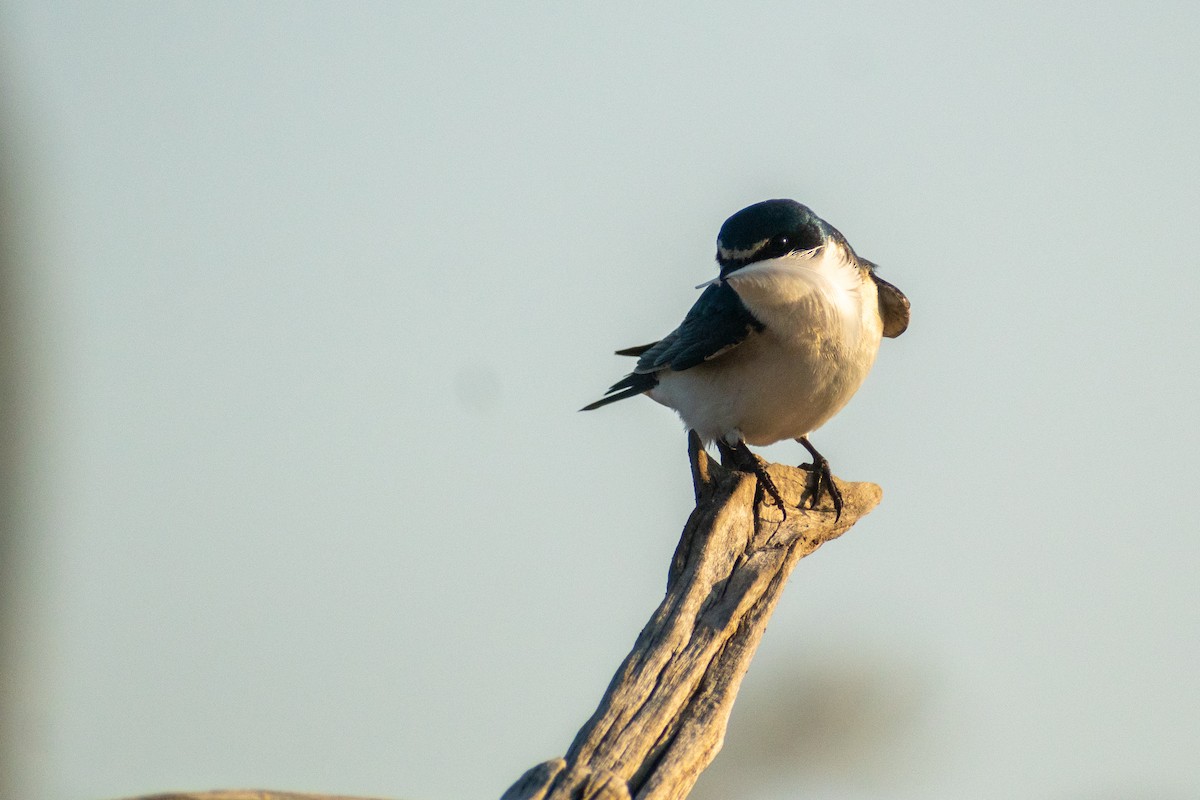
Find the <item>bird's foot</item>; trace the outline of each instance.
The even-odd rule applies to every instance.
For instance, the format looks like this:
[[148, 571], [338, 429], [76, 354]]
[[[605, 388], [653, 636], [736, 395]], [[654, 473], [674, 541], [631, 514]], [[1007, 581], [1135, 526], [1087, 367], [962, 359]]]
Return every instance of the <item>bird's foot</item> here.
[[744, 442], [739, 442], [735, 447], [718, 440], [717, 445], [722, 455], [722, 464], [740, 471], [755, 474], [757, 481], [755, 499], [756, 506], [763, 500], [764, 494], [769, 496], [777, 507], [781, 509], [786, 520], [786, 506], [781, 494], [767, 470], [764, 461], [750, 451]]
[[775, 505], [782, 511], [785, 520], [787, 515], [786, 506], [781, 494], [772, 479], [764, 464], [756, 456], [753, 471], [757, 479], [757, 487], [755, 501], [756, 505], [762, 501], [764, 493], [770, 496]]
[[[810, 498], [809, 507], [815, 510], [820, 502], [822, 491], [827, 492], [835, 511], [835, 521], [840, 520], [840, 516], [843, 505], [843, 497], [834, 480], [828, 462], [824, 457], [816, 456], [813, 464], [806, 463], [798, 466], [807, 472], [806, 488], [805, 497]], [[802, 497], [801, 508], [804, 501]]]
[[835, 521], [840, 520], [840, 516], [843, 505], [843, 499], [840, 491], [834, 481], [828, 462], [811, 444], [806, 437], [800, 437], [795, 440], [805, 447], [813, 458], [813, 463], [799, 465], [808, 472], [805, 496], [810, 497], [810, 508], [815, 510], [820, 500], [822, 489], [827, 491], [835, 511]]

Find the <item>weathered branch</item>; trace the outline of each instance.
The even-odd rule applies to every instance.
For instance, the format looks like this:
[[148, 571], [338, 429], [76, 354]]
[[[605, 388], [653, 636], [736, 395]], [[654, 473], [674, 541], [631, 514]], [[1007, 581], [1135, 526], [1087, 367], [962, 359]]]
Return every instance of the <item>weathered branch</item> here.
[[[787, 513], [756, 496], [757, 479], [752, 475], [724, 468], [710, 459], [694, 435], [689, 442], [696, 502], [670, 566], [666, 595], [614, 677], [595, 713], [580, 730], [564, 758], [550, 760], [528, 770], [503, 796], [501, 800], [682, 800], [720, 749], [736, 693], [788, 578], [799, 560], [846, 531], [880, 502], [882, 491], [876, 484], [837, 482], [845, 503], [839, 520], [828, 503], [813, 510], [796, 508], [807, 498], [807, 471], [771, 463], [767, 468], [789, 508]], [[139, 800], [354, 800], [349, 798], [257, 791], [159, 795]]]
[[[566, 800], [575, 798], [657, 800], [685, 798], [700, 774], [720, 750], [735, 695], [787, 579], [799, 559], [843, 533], [878, 504], [883, 492], [875, 484], [838, 482], [845, 504], [839, 521], [829, 506], [814, 511], [782, 510], [755, 501], [756, 479], [750, 474], [728, 470], [712, 462], [694, 437], [690, 444], [697, 505], [687, 523], [671, 565], [666, 595], [613, 679], [597, 711], [577, 735], [566, 756], [534, 767], [506, 792], [502, 800]], [[769, 472], [789, 506], [797, 506], [806, 495], [806, 471], [772, 464]]]

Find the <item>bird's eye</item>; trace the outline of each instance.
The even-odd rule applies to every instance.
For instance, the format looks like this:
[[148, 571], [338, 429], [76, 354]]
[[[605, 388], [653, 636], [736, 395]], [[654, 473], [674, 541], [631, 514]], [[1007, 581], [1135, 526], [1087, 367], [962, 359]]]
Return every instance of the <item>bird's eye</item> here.
[[775, 249], [783, 250], [791, 247], [792, 241], [791, 237], [786, 234], [780, 234], [774, 237], [773, 244]]

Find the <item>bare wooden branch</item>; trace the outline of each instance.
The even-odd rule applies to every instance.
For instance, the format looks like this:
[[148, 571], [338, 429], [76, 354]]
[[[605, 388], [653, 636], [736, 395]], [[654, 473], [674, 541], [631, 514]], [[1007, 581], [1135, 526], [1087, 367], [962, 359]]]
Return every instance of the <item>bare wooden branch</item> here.
[[[879, 503], [883, 491], [875, 484], [837, 482], [845, 503], [839, 520], [828, 502], [813, 510], [798, 508], [807, 498], [807, 471], [770, 463], [768, 471], [789, 508], [786, 512], [756, 495], [757, 479], [752, 475], [727, 469], [710, 459], [693, 434], [689, 444], [696, 503], [670, 565], [666, 595], [616, 673], [595, 713], [578, 733], [565, 756], [532, 767], [505, 792], [501, 800], [682, 800], [719, 751], [736, 694], [788, 577], [800, 559], [845, 532]], [[159, 795], [136, 800], [356, 800], [328, 796], [247, 790]]]
[[838, 482], [845, 502], [840, 521], [828, 505], [813, 511], [795, 509], [806, 496], [807, 471], [771, 464], [769, 472], [790, 508], [786, 515], [775, 506], [756, 502], [756, 480], [752, 475], [728, 470], [710, 460], [694, 437], [690, 446], [697, 505], [687, 523], [671, 565], [666, 595], [613, 679], [597, 711], [578, 734], [564, 759], [545, 763], [535, 781], [534, 768], [504, 794], [503, 800], [565, 800], [583, 797], [630, 797], [636, 800], [679, 800], [688, 794], [699, 775], [720, 749], [735, 695], [785, 583], [798, 560], [846, 531], [879, 503], [883, 491], [875, 484]]

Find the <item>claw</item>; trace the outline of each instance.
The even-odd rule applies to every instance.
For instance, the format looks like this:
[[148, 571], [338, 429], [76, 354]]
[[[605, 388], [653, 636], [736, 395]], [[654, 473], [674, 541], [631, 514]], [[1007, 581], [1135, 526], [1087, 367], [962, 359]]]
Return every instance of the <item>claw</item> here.
[[757, 484], [755, 500], [756, 505], [761, 501], [764, 493], [770, 496], [774, 503], [783, 512], [785, 520], [787, 515], [786, 506], [781, 494], [760, 458], [751, 452], [743, 441], [739, 441], [736, 445], [732, 446], [718, 439], [717, 446], [722, 455], [722, 463], [740, 471], [753, 473], [757, 479]]
[[802, 465], [808, 472], [808, 483], [807, 492], [811, 498], [810, 508], [816, 509], [823, 489], [828, 493], [835, 512], [835, 522], [839, 520], [843, 505], [843, 496], [833, 480], [828, 461], [810, 444], [805, 436], [796, 440], [804, 446], [813, 457], [813, 465]]

